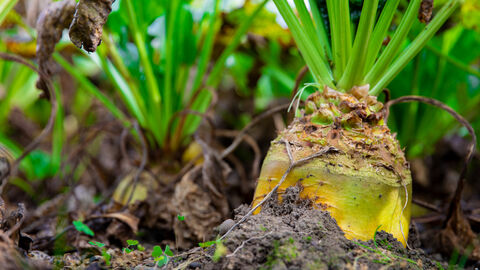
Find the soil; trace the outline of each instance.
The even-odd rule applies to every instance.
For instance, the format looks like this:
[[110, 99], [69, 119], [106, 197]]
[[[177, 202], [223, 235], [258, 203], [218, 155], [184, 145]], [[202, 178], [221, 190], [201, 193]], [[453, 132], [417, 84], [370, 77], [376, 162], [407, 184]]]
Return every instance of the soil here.
[[[376, 234], [375, 239], [367, 242], [361, 241], [351, 241], [345, 238], [343, 233], [334, 220], [327, 212], [312, 208], [310, 202], [299, 198], [299, 187], [288, 188], [281, 203], [274, 199], [266, 203], [259, 214], [250, 217], [228, 235], [221, 245], [213, 246], [207, 249], [194, 252], [180, 262], [175, 263], [175, 267], [186, 267], [192, 269], [359, 269], [432, 269], [447, 268], [447, 263], [435, 260], [425, 254], [423, 250], [416, 248], [408, 250], [390, 234], [381, 231]], [[244, 205], [236, 209], [235, 221], [240, 220], [248, 211], [248, 206]], [[408, 245], [418, 246], [418, 240], [413, 233]], [[437, 259], [443, 259], [438, 254]]]

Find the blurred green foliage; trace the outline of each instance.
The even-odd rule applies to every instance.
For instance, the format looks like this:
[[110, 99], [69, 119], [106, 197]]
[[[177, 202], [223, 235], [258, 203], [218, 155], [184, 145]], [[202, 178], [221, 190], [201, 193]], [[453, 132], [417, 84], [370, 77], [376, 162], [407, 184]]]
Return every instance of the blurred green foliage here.
[[[96, 53], [88, 55], [78, 52], [61, 55], [57, 53], [54, 58], [75, 78], [76, 85], [68, 104], [60, 104], [50, 148], [44, 147], [31, 153], [20, 165], [26, 180], [18, 178], [11, 181], [33, 196], [36, 192], [30, 183], [57, 175], [60, 171], [71, 119], [78, 119], [80, 125], [93, 125], [97, 120], [90, 110], [95, 98], [108, 108], [127, 128], [131, 128], [131, 118], [135, 119], [143, 129], [152, 148], [174, 151], [185, 147], [200, 124], [201, 117], [180, 114], [185, 108], [204, 113], [211, 101], [211, 91], [223, 91], [233, 88], [238, 98], [252, 98], [257, 113], [264, 110], [279, 98], [290, 98], [298, 71], [305, 65], [288, 31], [278, 24], [279, 16], [264, 6], [266, 1], [248, 1], [235, 5], [222, 0], [175, 0], [171, 1], [117, 0], [105, 28], [103, 42]], [[478, 134], [480, 130], [480, 86], [479, 71], [480, 59], [479, 10], [478, 0], [466, 0], [448, 24], [388, 87], [394, 97], [413, 94], [436, 98], [452, 107], [471, 121]], [[16, 109], [38, 127], [43, 127], [49, 118], [50, 105], [46, 100], [38, 100], [39, 92], [35, 89], [36, 73], [21, 65], [0, 60], [0, 143], [4, 145], [18, 158], [27, 142], [18, 138], [8, 119]], [[432, 152], [437, 141], [446, 135], [456, 133], [463, 135], [467, 134], [448, 114], [427, 106], [416, 104], [406, 104], [393, 107], [389, 124], [411, 157], [421, 156]], [[20, 34], [29, 36], [34, 42], [35, 31], [24, 24], [20, 15], [11, 11], [13, 0], [0, 3], [0, 26], [4, 19], [16, 25], [0, 30], [0, 50], [18, 53], [33, 49], [30, 47], [11, 47], [9, 42]], [[234, 125], [239, 128], [251, 119], [249, 115], [238, 115]], [[64, 101], [67, 91], [57, 82], [56, 93]], [[60, 52], [69, 41], [64, 40], [57, 47]], [[313, 82], [309, 73], [301, 83]], [[421, 29], [420, 22], [415, 22], [414, 29]], [[443, 1], [435, 1], [436, 5], [441, 5]], [[82, 169], [74, 175], [81, 175]], [[406, 41], [402, 48], [409, 46]]]

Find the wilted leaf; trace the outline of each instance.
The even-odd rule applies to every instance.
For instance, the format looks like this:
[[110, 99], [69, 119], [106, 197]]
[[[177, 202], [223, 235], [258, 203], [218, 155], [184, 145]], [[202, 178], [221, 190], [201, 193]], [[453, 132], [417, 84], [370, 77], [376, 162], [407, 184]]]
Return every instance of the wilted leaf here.
[[126, 212], [119, 212], [115, 213], [111, 213], [105, 214], [94, 218], [111, 218], [116, 219], [128, 225], [132, 231], [133, 233], [137, 233], [139, 220], [138, 218], [131, 214]]
[[[37, 22], [36, 28], [38, 33], [36, 54], [40, 70], [44, 72], [48, 76], [52, 75], [53, 69], [51, 61], [51, 56], [55, 49], [55, 45], [58, 43], [62, 36], [63, 29], [68, 28], [73, 18], [75, 7], [75, 0], [62, 0], [64, 1], [54, 2], [48, 6], [48, 8], [41, 13]], [[41, 76], [37, 82], [37, 88], [43, 90], [43, 94], [46, 98], [50, 98], [46, 84]]]
[[432, 15], [433, 7], [433, 0], [422, 0], [418, 16], [419, 20], [423, 23], [429, 23], [431, 19]]
[[108, 16], [112, 10], [112, 3], [116, 0], [80, 0], [75, 9], [75, 13], [69, 32], [70, 39], [78, 48], [82, 48], [89, 52], [94, 52], [99, 44], [101, 43], [102, 32], [103, 25], [106, 23]]

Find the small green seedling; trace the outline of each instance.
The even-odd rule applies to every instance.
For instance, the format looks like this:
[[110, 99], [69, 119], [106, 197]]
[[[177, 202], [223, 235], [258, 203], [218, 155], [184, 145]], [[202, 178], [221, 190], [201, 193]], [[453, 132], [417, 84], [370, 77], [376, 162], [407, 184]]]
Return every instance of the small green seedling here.
[[129, 246], [135, 246], [139, 244], [138, 240], [128, 240], [126, 241]]
[[123, 248], [123, 252], [125, 253], [129, 253], [135, 250], [135, 248], [140, 251], [144, 251], [145, 250], [145, 246], [144, 248], [141, 244], [140, 245], [138, 240], [130, 240], [130, 239], [126, 241], [128, 246], [125, 248]]
[[212, 246], [218, 243], [216, 242], [218, 241], [206, 241], [208, 242], [204, 242], [197, 244], [201, 247], [204, 248]]
[[165, 248], [165, 250], [161, 250], [163, 249], [159, 246], [157, 244], [156, 247], [155, 245], [151, 254], [154, 259], [157, 263], [156, 262], [155, 269], [158, 265], [158, 267], [161, 267], [167, 264], [172, 256], [174, 255], [169, 246], [167, 245]]
[[95, 241], [91, 241], [87, 243], [91, 244], [89, 245], [95, 246], [101, 248], [105, 247], [105, 244], [100, 242]]
[[73, 221], [73, 223], [72, 223], [76, 230], [90, 236], [94, 236], [94, 232], [85, 224], [81, 221], [79, 220], [75, 220], [77, 221]]
[[223, 257], [227, 252], [227, 248], [225, 247], [220, 239], [218, 239], [214, 241], [210, 241], [199, 243], [198, 245], [203, 248], [207, 248], [216, 245], [216, 248], [213, 256], [213, 260], [214, 262], [218, 262], [222, 256]]
[[110, 266], [111, 262], [111, 256], [108, 252], [107, 254], [107, 249], [105, 248], [105, 244], [100, 242], [94, 241], [90, 241], [89, 244], [96, 247], [101, 248], [101, 254], [107, 266]]
[[222, 257], [227, 254], [227, 249], [223, 243], [219, 240], [216, 243], [216, 248], [212, 259], [213, 259], [214, 262], [218, 262], [221, 258]]
[[181, 215], [177, 215], [177, 219], [180, 221], [184, 221], [185, 220], [185, 216]]

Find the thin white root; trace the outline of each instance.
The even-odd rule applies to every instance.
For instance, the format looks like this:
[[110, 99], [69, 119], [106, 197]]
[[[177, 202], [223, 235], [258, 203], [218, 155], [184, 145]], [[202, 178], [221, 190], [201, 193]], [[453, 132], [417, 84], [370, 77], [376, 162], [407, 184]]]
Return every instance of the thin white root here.
[[402, 218], [404, 211], [406, 208], [408, 204], [408, 198], [409, 200], [408, 191], [406, 185], [401, 185], [404, 187], [405, 193], [405, 203], [402, 209], [401, 214], [399, 218], [399, 223], [401, 231], [402, 236], [404, 241], [405, 241], [406, 245], [407, 248], [411, 250], [412, 249], [409, 245], [406, 237], [405, 236], [403, 231]]

